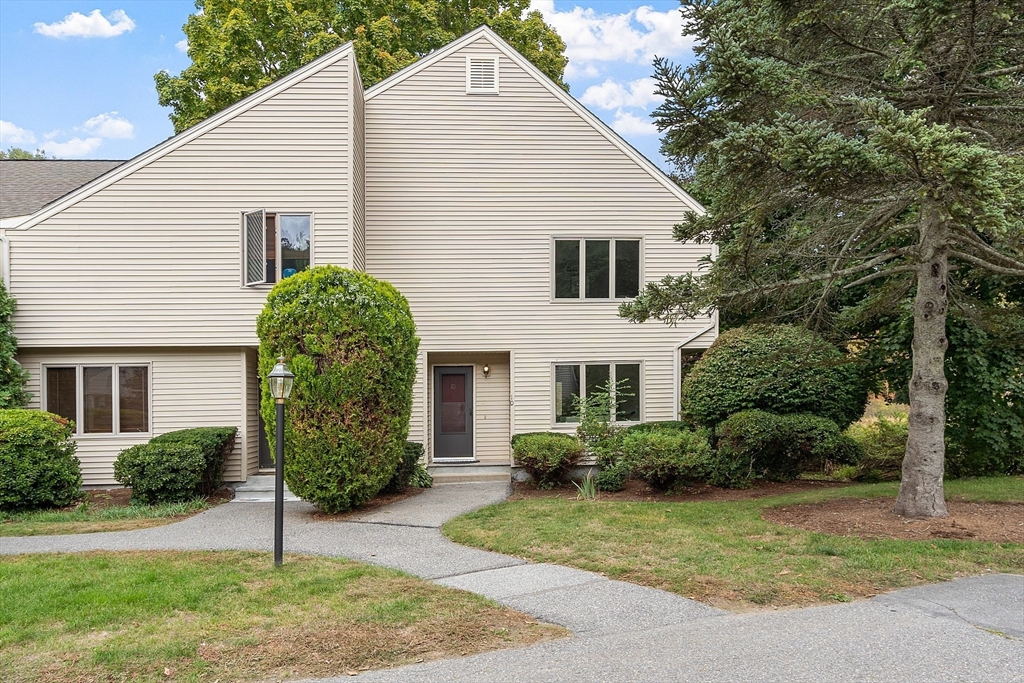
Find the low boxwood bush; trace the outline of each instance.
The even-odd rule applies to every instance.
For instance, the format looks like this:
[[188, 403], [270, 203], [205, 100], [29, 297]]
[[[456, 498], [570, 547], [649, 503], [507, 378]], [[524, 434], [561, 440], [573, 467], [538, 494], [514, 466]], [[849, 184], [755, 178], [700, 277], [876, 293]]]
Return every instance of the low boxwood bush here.
[[861, 451], [855, 441], [842, 433], [833, 421], [813, 415], [777, 415], [764, 411], [738, 412], [720, 424], [718, 432], [718, 444], [714, 472], [716, 483], [733, 487], [748, 487], [753, 480], [791, 481], [804, 471], [823, 470], [833, 464], [853, 465], [860, 461]]
[[131, 503], [149, 504], [182, 502], [197, 497], [206, 467], [206, 459], [201, 447], [189, 443], [150, 443], [130, 447], [120, 452], [114, 464], [114, 479], [132, 490]]
[[539, 488], [551, 488], [558, 484], [582, 458], [584, 454], [584, 446], [576, 437], [563, 433], [543, 432], [524, 434], [514, 440], [513, 453], [516, 463], [531, 475]]
[[713, 464], [712, 451], [705, 432], [692, 432], [687, 430], [665, 429], [653, 429], [627, 434], [622, 441], [623, 459], [633, 474], [659, 490], [667, 491], [686, 484], [706, 481], [711, 473]]
[[43, 411], [16, 409], [0, 410], [0, 511], [19, 511], [68, 505], [76, 499], [82, 482], [79, 463], [75, 456], [76, 444], [72, 437], [74, 424], [59, 416]]
[[905, 453], [908, 436], [908, 422], [906, 416], [897, 415], [892, 417], [880, 417], [875, 421], [853, 424], [846, 430], [846, 435], [856, 442], [863, 453], [861, 460], [854, 468], [846, 472], [848, 477], [860, 481], [892, 481], [900, 479], [902, 464]]
[[386, 486], [382, 489], [382, 493], [402, 493], [407, 489], [419, 465], [425, 449], [421, 443], [407, 441], [404, 446], [402, 455], [394, 474]]
[[200, 427], [169, 432], [151, 439], [150, 444], [162, 444], [181, 443], [195, 445], [204, 453], [205, 466], [199, 488], [201, 494], [208, 495], [217, 490], [223, 481], [224, 464], [234, 447], [237, 427]]
[[594, 479], [595, 485], [598, 491], [613, 492], [622, 491], [625, 487], [630, 475], [630, 469], [628, 465], [625, 461], [621, 461], [615, 464], [601, 470]]

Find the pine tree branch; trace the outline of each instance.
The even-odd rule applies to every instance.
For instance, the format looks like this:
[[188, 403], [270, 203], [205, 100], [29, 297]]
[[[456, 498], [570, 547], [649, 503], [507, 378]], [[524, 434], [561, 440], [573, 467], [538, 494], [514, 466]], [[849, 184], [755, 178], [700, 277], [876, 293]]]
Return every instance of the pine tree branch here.
[[917, 270], [917, 267], [912, 265], [904, 265], [885, 269], [871, 274], [844, 285], [842, 289], [850, 289], [867, 283], [882, 277], [887, 277], [893, 274], [903, 272], [912, 272]]
[[761, 285], [734, 292], [723, 293], [723, 298], [737, 298], [755, 293], [774, 291], [852, 275], [863, 272], [895, 258], [902, 256], [906, 253], [904, 249], [896, 249], [880, 255], [862, 264], [839, 270], [832, 270], [812, 276], [778, 282], [767, 285]]
[[950, 256], [967, 262], [995, 273], [1015, 276], [1020, 277], [1024, 277], [1024, 265], [1017, 267], [1005, 267], [996, 265], [977, 257], [954, 250], [949, 250]]
[[1004, 254], [993, 248], [976, 236], [957, 227], [952, 238], [964, 246], [975, 249], [998, 263], [1002, 263], [1005, 267], [1024, 269], [1024, 263]]
[[1013, 66], [981, 73], [976, 75], [975, 78], [987, 78], [994, 77], [1016, 73], [1024, 71], [1024, 64], [1019, 64]]

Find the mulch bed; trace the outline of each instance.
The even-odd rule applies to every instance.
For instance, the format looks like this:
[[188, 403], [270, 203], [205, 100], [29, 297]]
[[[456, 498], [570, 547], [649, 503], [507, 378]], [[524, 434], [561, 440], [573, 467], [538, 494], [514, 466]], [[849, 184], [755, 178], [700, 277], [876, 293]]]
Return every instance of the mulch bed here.
[[[851, 484], [841, 482], [797, 481], [783, 483], [759, 481], [750, 489], [726, 489], [708, 485], [686, 488], [670, 494], [656, 490], [639, 480], [629, 480], [623, 492], [600, 492], [598, 500], [622, 502], [684, 502], [749, 500], [772, 496], [850, 486]], [[537, 498], [551, 498], [576, 499], [578, 491], [572, 484], [549, 490], [542, 490], [527, 482], [516, 482], [510, 500], [521, 500]]]
[[358, 508], [346, 512], [333, 514], [322, 512], [318, 510], [312, 513], [312, 517], [314, 521], [343, 521], [350, 517], [361, 514], [373, 509], [394, 503], [409, 498], [419, 495], [428, 489], [409, 486], [403, 493], [382, 494], [377, 496]]
[[[65, 509], [75, 509], [84, 504], [88, 504], [89, 510], [100, 510], [117, 507], [125, 507], [130, 504], [131, 488], [112, 488], [110, 489], [89, 489], [82, 491], [83, 495], [81, 499]], [[234, 497], [234, 493], [231, 489], [224, 487], [211, 494], [207, 499], [207, 503], [212, 506], [229, 501]]]
[[853, 498], [832, 500], [814, 504], [804, 504], [765, 509], [761, 517], [767, 521], [805, 530], [829, 534], [870, 538], [917, 540], [950, 539], [1007, 543], [1024, 543], [1024, 503], [982, 503], [951, 500], [947, 502], [948, 518], [908, 519], [893, 513], [895, 498], [881, 498], [865, 499]]

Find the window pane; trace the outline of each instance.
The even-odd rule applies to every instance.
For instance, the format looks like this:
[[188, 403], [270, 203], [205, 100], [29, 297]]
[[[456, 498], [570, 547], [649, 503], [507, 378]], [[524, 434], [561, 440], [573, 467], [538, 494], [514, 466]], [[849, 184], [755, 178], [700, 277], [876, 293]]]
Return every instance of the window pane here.
[[467, 406], [466, 375], [461, 373], [455, 374], [442, 373], [440, 377], [441, 389], [441, 421], [440, 430], [442, 434], [463, 434], [467, 432]]
[[113, 420], [112, 367], [85, 367], [83, 371], [84, 433], [113, 433]]
[[310, 215], [279, 215], [278, 220], [281, 244], [282, 279], [295, 274], [310, 267], [310, 244], [311, 240], [310, 221]]
[[275, 283], [277, 280], [277, 263], [276, 259], [277, 237], [277, 226], [276, 215], [272, 214], [267, 214], [265, 218], [266, 226], [265, 244], [266, 254], [266, 283]]
[[119, 432], [149, 432], [148, 397], [148, 366], [133, 366], [131, 367], [119, 367]]
[[[589, 364], [585, 366], [585, 396], [589, 397], [599, 392], [606, 390], [610, 377], [610, 365], [593, 365]], [[607, 411], [603, 411], [602, 418], [608, 419]]]
[[555, 240], [555, 298], [579, 298], [580, 294], [579, 275], [579, 240]]
[[616, 374], [616, 383], [619, 392], [616, 397], [617, 402], [616, 421], [639, 421], [641, 400], [640, 391], [640, 364], [616, 364], [615, 368]]
[[640, 240], [615, 240], [615, 298], [632, 298], [638, 296], [640, 281]]
[[610, 266], [609, 260], [610, 246], [609, 240], [587, 240], [585, 258], [585, 298], [610, 298], [609, 288]]
[[555, 421], [559, 423], [578, 422], [578, 416], [573, 405], [573, 398], [579, 395], [580, 387], [580, 365], [555, 365]]
[[73, 421], [77, 421], [76, 368], [72, 367], [54, 368], [47, 368], [46, 385], [47, 411]]

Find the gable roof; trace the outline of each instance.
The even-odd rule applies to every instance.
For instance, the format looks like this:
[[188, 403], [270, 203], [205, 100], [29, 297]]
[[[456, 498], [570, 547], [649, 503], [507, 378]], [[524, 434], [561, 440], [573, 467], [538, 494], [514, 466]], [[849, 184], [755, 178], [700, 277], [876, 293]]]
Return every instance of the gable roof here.
[[63, 160], [41, 159], [1, 159], [0, 164], [0, 219], [30, 215], [54, 201], [122, 164], [124, 160]]
[[670, 178], [666, 174], [584, 106], [560, 87], [486, 25], [477, 28], [375, 85], [365, 92], [364, 101], [368, 101], [459, 50], [481, 37], [485, 38], [498, 50], [525, 71], [587, 123], [674, 195], [698, 214], [705, 214], [704, 207]]
[[310, 76], [332, 65], [352, 52], [352, 43], [348, 42], [303, 66], [232, 105], [131, 159], [40, 210], [15, 228], [19, 230], [28, 229], [177, 149], [207, 132], [245, 112]]

